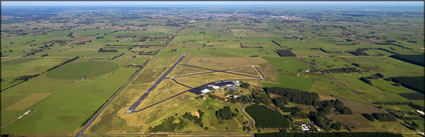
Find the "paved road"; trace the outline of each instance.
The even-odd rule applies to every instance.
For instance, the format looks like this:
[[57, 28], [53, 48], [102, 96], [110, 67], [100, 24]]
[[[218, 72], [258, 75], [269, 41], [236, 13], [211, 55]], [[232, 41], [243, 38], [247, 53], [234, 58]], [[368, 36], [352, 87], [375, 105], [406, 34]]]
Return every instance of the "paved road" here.
[[166, 77], [176, 66], [178, 64], [183, 60], [186, 55], [184, 55], [180, 57], [177, 62], [173, 64], [174, 65], [170, 67], [167, 72], [164, 73], [150, 88], [135, 102], [127, 111], [127, 113], [132, 113], [137, 107], [150, 93], [151, 92], [165, 79], [166, 79]]
[[222, 70], [218, 70], [207, 68], [196, 66], [188, 65], [184, 64], [180, 64], [180, 65], [190, 67], [197, 68], [201, 69], [210, 70], [214, 72], [219, 72], [231, 74], [243, 76], [255, 78], [260, 79], [259, 77], [255, 77], [255, 76], [248, 75], [237, 73], [224, 71]]
[[143, 70], [144, 66], [140, 68], [139, 68], [134, 75], [130, 78], [128, 82], [124, 85], [109, 99], [95, 114], [82, 128], [76, 135], [75, 137], [79, 137], [79, 136], [83, 135], [84, 132], [88, 127], [101, 113], [123, 90], [132, 82], [139, 73]]
[[185, 90], [187, 91], [184, 91], [174, 95], [162, 100], [150, 105], [145, 107], [138, 110], [134, 110], [131, 112], [139, 112], [154, 106], [163, 102], [171, 99], [185, 93], [189, 91], [190, 90]]
[[98, 117], [111, 102], [127, 87], [138, 75], [145, 67], [146, 65], [150, 63], [153, 58], [156, 57], [156, 56], [162, 48], [166, 47], [170, 41], [174, 40], [175, 34], [170, 40], [166, 42], [164, 46], [160, 48], [156, 54], [146, 62], [145, 63], [142, 67], [137, 70], [136, 73], [131, 76], [128, 82], [124, 85], [108, 100], [91, 118], [82, 128], [75, 136], [75, 137], [79, 137], [83, 135], [84, 132], [93, 121]]
[[257, 71], [258, 72], [259, 72], [262, 77], [263, 80], [265, 77], [265, 75], [259, 70], [261, 69], [258, 69], [255, 65], [254, 67]]
[[[228, 71], [237, 70], [249, 68], [251, 67], [240, 67], [238, 68], [227, 69], [221, 70], [216, 70], [205, 72], [194, 73], [190, 74], [186, 74], [174, 76], [171, 77], [175, 78], [180, 77], [185, 77], [199, 75], [213, 73], [220, 72], [224, 72]], [[184, 66], [186, 65], [183, 64], [178, 64]], [[193, 66], [189, 66], [187, 67], [191, 67]], [[170, 76], [169, 78], [171, 78]]]
[[[253, 128], [254, 126], [253, 127], [253, 122], [251, 118], [251, 117], [248, 116], [245, 111], [243, 111], [245, 108], [245, 104], [243, 104], [240, 109], [240, 112], [249, 120], [248, 127]], [[247, 134], [251, 133], [250, 132], [250, 130], [247, 130]]]
[[[145, 110], [161, 103], [166, 101], [183, 94], [187, 92], [190, 92], [192, 90], [206, 85], [217, 82], [218, 81], [208, 83], [194, 88], [191, 87], [186, 85], [179, 82], [174, 79], [171, 79], [175, 82], [180, 85], [190, 88], [190, 89], [184, 91], [176, 94], [167, 98], [150, 105], [145, 107], [138, 110], [134, 110], [131, 112], [139, 112]], [[221, 81], [225, 81], [242, 80], [263, 80], [261, 79], [229, 79], [227, 80], [219, 80]]]
[[185, 87], [192, 89], [193, 88], [189, 86], [179, 82], [173, 78], [172, 79], [173, 81], [178, 84]]

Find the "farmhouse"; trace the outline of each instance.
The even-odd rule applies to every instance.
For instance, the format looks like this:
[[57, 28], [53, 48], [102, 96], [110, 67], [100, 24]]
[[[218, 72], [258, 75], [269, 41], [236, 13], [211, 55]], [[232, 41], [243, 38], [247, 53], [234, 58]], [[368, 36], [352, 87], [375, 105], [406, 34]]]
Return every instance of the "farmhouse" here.
[[301, 126], [301, 130], [304, 131], [310, 131], [311, 126], [310, 128], [310, 126], [306, 124], [302, 124]]
[[424, 112], [420, 110], [417, 110], [415, 111], [423, 116], [425, 115], [425, 113]]

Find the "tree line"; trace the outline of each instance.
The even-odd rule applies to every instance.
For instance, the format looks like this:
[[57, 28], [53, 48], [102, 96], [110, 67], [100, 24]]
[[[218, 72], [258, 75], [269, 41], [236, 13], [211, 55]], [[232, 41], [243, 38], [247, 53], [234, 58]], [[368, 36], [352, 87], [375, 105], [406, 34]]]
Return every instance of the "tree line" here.
[[252, 116], [255, 121], [255, 124], [256, 128], [274, 128], [285, 129], [289, 127], [289, 121], [286, 117], [282, 115], [278, 112], [274, 111], [270, 109], [265, 106], [255, 104], [250, 106], [249, 106], [245, 109], [247, 113], [251, 116]]
[[397, 134], [384, 132], [338, 132], [318, 133], [284, 133], [278, 132], [276, 133], [255, 133], [254, 136], [257, 137], [300, 137], [402, 137], [402, 135], [401, 134]]
[[224, 108], [217, 110], [215, 114], [217, 119], [224, 120], [228, 120], [234, 117], [236, 117], [237, 114], [236, 113], [232, 113], [232, 112], [229, 106], [225, 106]]
[[189, 112], [183, 113], [185, 114], [181, 117], [188, 119], [189, 120], [195, 121], [193, 122], [200, 125], [200, 127], [203, 127], [202, 118], [204, 114], [204, 112], [202, 112], [199, 108], [197, 111], [199, 115], [199, 118], [198, 116], [194, 116], [190, 113]]
[[64, 62], [58, 65], [54, 66], [53, 67], [48, 69], [46, 72], [48, 72], [57, 68], [61, 66], [76, 60], [79, 59], [79, 56], [77, 56]]

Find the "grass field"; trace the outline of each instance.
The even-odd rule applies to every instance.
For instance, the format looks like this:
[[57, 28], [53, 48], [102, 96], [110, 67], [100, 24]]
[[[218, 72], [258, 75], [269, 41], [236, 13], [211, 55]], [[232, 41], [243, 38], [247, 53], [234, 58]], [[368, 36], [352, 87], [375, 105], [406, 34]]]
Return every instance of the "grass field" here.
[[[2, 130], [3, 133], [39, 134], [62, 135], [66, 134], [70, 135], [83, 124], [85, 120], [93, 114], [97, 108], [103, 104], [131, 75], [135, 72], [136, 68], [127, 68], [121, 67], [119, 68], [111, 69], [103, 74], [99, 74], [95, 77], [90, 77], [84, 80], [80, 80], [80, 77], [73, 79], [59, 79], [48, 76], [50, 72], [41, 75], [7, 91], [2, 92], [2, 108], [10, 108], [2, 111], [2, 125], [16, 118], [29, 109], [35, 110], [29, 115], [12, 123]], [[119, 62], [109, 61], [98, 61], [90, 59], [80, 59], [81, 62], [86, 62], [89, 64], [93, 64], [106, 62], [118, 66]], [[73, 62], [61, 67], [56, 71], [66, 70], [70, 70], [74, 67]], [[97, 70], [99, 66], [95, 65], [87, 65], [88, 68], [83, 71], [92, 70]], [[77, 61], [75, 64], [80, 65]], [[63, 124], [64, 121], [68, 124]]]
[[84, 77], [93, 77], [111, 72], [119, 68], [118, 64], [113, 63], [109, 62], [99, 61], [90, 61], [88, 62], [84, 62], [72, 63], [68, 64], [64, 67], [59, 68], [47, 73], [47, 76], [52, 78], [63, 79], [80, 79]]
[[[381, 109], [372, 102], [410, 102], [424, 107], [424, 99], [411, 99], [400, 95], [407, 94], [414, 96], [421, 93], [384, 79], [398, 77], [424, 77], [423, 56], [424, 52], [423, 9], [407, 8], [403, 9], [395, 8], [364, 7], [350, 10], [333, 9], [328, 7], [321, 8], [277, 6], [273, 8], [266, 8], [259, 6], [255, 8], [230, 8], [226, 7], [204, 8], [110, 8], [104, 7], [97, 9], [82, 8], [28, 9], [24, 8], [7, 12], [2, 17], [1, 54], [1, 126], [9, 124], [0, 130], [5, 134], [29, 136], [74, 136], [88, 119], [142, 66], [142, 71], [111, 103], [83, 133], [152, 133], [152, 128], [159, 125], [171, 125], [166, 120], [171, 117], [175, 118], [174, 124], [186, 113], [196, 114], [199, 108], [204, 114], [202, 119], [203, 127], [193, 121], [183, 118], [186, 125], [182, 128], [166, 132], [171, 133], [246, 133], [245, 127], [248, 120], [240, 111], [242, 103], [231, 103], [226, 96], [233, 92], [251, 97], [252, 92], [261, 91], [265, 87], [286, 87], [319, 94], [321, 100], [338, 99], [353, 111], [353, 115], [338, 115], [333, 113], [327, 116], [330, 120], [346, 125], [355, 132], [378, 132], [412, 133], [413, 131], [400, 124], [401, 120], [394, 122], [369, 121], [360, 114], [365, 113], [386, 113], [385, 109], [408, 113], [416, 110], [408, 105], [381, 105]], [[183, 77], [176, 77], [175, 80], [191, 87], [196, 87], [212, 81], [232, 79], [242, 79], [250, 84], [250, 88], [245, 88], [234, 91], [216, 92], [202, 96], [187, 92], [141, 111], [130, 114], [126, 113], [127, 109], [155, 83], [181, 56], [187, 54], [181, 64], [191, 65], [210, 69], [219, 70], [248, 67], [228, 72], [248, 75], [252, 77], [219, 72]], [[169, 79], [164, 79], [136, 109], [144, 108], [189, 89]], [[256, 126], [274, 122], [271, 118], [277, 114], [292, 115], [288, 112], [282, 112], [275, 105], [256, 102], [265, 107], [259, 108], [271, 113], [265, 117], [254, 116]], [[209, 70], [178, 65], [167, 77], [208, 72]], [[214, 113], [225, 106], [229, 106], [236, 117], [229, 120], [218, 120]], [[312, 106], [289, 103], [287, 107], [300, 107], [307, 113], [317, 110]], [[289, 57], [279, 57], [278, 50], [289, 50], [297, 56]], [[46, 73], [47, 70], [77, 56], [78, 59]], [[343, 68], [354, 68], [360, 72], [328, 71]], [[20, 119], [16, 119], [30, 108], [34, 111]], [[265, 80], [257, 80], [261, 76], [254, 67], [259, 69], [265, 76]], [[420, 125], [419, 129], [424, 131], [423, 120], [414, 120]], [[360, 78], [368, 78], [372, 84], [363, 83]], [[273, 132], [279, 129], [261, 129], [261, 132]], [[294, 119], [312, 123], [308, 118]], [[27, 80], [21, 80], [33, 75], [38, 76]], [[378, 72], [383, 78], [373, 78]], [[259, 128], [252, 128], [251, 132], [256, 133]], [[104, 52], [100, 48], [110, 50]]]

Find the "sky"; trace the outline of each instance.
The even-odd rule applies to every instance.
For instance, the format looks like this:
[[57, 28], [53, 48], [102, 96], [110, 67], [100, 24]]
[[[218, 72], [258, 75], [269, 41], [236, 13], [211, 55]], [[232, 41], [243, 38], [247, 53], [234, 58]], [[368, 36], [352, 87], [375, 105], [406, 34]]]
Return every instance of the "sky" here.
[[274, 1], [265, 2], [251, 1], [202, 1], [156, 1], [98, 1], [1, 1], [2, 7], [19, 6], [138, 6], [161, 5], [172, 5], [176, 6], [195, 5], [210, 5], [208, 6], [217, 5], [276, 5], [316, 5], [320, 6], [329, 5], [344, 5], [351, 6], [349, 5], [379, 6], [419, 6], [419, 7], [424, 5], [424, 1], [410, 1], [406, 2], [400, 1], [385, 1], [387, 2], [379, 1], [341, 1], [337, 2], [333, 1], [298, 1], [299, 2], [291, 1], [282, 1], [278, 2]]

